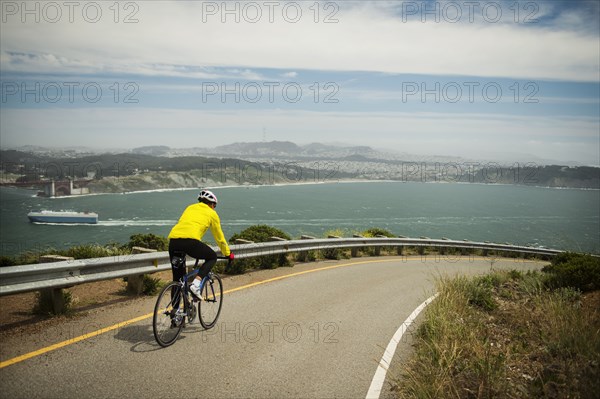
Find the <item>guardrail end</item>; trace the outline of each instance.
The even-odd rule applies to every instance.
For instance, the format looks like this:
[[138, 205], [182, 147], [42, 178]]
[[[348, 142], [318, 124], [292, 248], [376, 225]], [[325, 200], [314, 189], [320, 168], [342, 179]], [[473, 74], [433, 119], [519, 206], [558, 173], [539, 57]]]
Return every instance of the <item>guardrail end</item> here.
[[317, 238], [312, 236], [306, 235], [301, 235], [301, 237], [299, 238], [304, 239], [315, 239]]
[[50, 254], [48, 255], [41, 255], [39, 259], [40, 263], [50, 263], [64, 261], [73, 261], [74, 257], [65, 256]]
[[256, 242], [248, 240], [237, 238], [239, 239], [235, 239], [235, 243], [240, 244], [252, 244]]
[[157, 252], [157, 250], [155, 249], [146, 248], [144, 247], [135, 246], [133, 247], [132, 248], [132, 254], [151, 253]]
[[271, 236], [273, 237], [269, 237], [274, 241], [288, 241], [287, 239], [275, 236]]

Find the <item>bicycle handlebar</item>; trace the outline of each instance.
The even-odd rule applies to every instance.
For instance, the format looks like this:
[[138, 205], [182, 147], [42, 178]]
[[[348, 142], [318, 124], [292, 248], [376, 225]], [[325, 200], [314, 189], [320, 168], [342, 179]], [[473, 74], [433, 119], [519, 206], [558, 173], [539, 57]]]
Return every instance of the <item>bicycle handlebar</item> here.
[[[225, 256], [217, 256], [217, 259], [227, 259], [228, 261], [227, 265], [225, 269], [226, 271], [230, 267], [234, 259], [229, 258], [231, 257]], [[198, 268], [198, 264], [200, 260], [199, 258], [196, 258], [194, 266], [194, 269]]]

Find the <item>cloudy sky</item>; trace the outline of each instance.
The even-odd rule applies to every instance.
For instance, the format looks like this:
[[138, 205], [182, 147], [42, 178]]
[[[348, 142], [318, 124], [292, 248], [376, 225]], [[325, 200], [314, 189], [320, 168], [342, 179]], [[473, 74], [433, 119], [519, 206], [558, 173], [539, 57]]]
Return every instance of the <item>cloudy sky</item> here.
[[56, 2], [3, 0], [0, 41], [1, 94], [0, 145], [3, 149], [27, 145], [63, 147], [128, 148], [146, 145], [167, 145], [173, 147], [211, 147], [238, 141], [287, 140], [303, 143], [317, 142], [353, 144], [410, 153], [531, 162], [545, 160], [600, 165], [600, 7], [598, 1], [300, 1], [212, 2], [190, 1]]

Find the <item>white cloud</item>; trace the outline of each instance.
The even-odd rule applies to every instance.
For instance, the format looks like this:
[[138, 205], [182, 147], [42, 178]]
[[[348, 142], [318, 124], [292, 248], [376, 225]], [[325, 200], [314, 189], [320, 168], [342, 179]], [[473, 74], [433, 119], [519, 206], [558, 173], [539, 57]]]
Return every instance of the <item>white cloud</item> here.
[[[244, 15], [240, 8], [240, 23], [235, 22], [235, 14], [208, 14], [205, 2], [139, 2], [135, 17], [140, 21], [132, 24], [114, 23], [112, 11], [103, 2], [103, 18], [97, 23], [87, 23], [76, 12], [74, 23], [68, 22], [66, 15], [56, 23], [22, 23], [19, 16], [8, 16], [2, 27], [1, 44], [3, 50], [1, 64], [3, 71], [36, 70], [111, 72], [165, 75], [184, 74], [204, 78], [205, 70], [187, 71], [184, 66], [204, 67], [229, 66], [245, 71], [255, 68], [380, 71], [378, 72], [483, 76], [584, 81], [599, 81], [600, 38], [574, 26], [567, 28], [562, 21], [555, 26], [539, 26], [532, 24], [487, 23], [478, 19], [473, 23], [439, 23], [403, 22], [401, 17], [391, 14], [388, 6], [354, 3], [352, 7], [341, 6], [334, 16], [338, 23], [322, 23], [323, 18], [337, 10], [320, 10], [319, 23], [314, 22], [314, 10], [308, 9], [313, 3], [303, 3], [302, 19], [295, 23], [288, 22], [295, 11], [291, 8], [284, 19], [282, 2], [272, 13], [273, 22], [269, 22], [269, 9], [263, 6], [261, 20], [256, 23], [249, 22], [251, 9]], [[568, 15], [570, 21], [585, 21], [571, 11]], [[9, 52], [31, 54], [36, 57], [8, 56]], [[219, 7], [221, 2], [208, 2]], [[121, 20], [127, 14], [121, 10]]]
[[[289, 22], [294, 10], [281, 14], [285, 3], [279, 3], [272, 16], [262, 2], [262, 19], [256, 23], [249, 22], [250, 13], [235, 22], [236, 14], [212, 14], [209, 5], [223, 7], [224, 2], [143, 2], [120, 3], [119, 23], [114, 22], [113, 2], [94, 2], [102, 7], [102, 18], [96, 23], [85, 22], [79, 9], [70, 23], [65, 9], [60, 22], [21, 22], [21, 15], [2, 15], [7, 20], [0, 25], [0, 67], [3, 73], [36, 73], [46, 76], [61, 74], [65, 79], [90, 74], [109, 82], [112, 76], [142, 76], [146, 91], [196, 93], [201, 89], [198, 84], [173, 85], [171, 80], [150, 78], [175, 77], [264, 81], [277, 78], [312, 78], [316, 71], [365, 71], [400, 74], [479, 76], [487, 80], [495, 76], [515, 79], [585, 81], [597, 86], [600, 76], [600, 42], [597, 17], [589, 17], [572, 8], [539, 24], [502, 22], [490, 23], [477, 17], [473, 23], [422, 23], [418, 18], [403, 21], [400, 2], [343, 2], [319, 2], [319, 23], [314, 23], [315, 2], [302, 2], [302, 18], [296, 23]], [[110, 141], [130, 147], [146, 144], [216, 145], [239, 141], [261, 140], [264, 127], [272, 139], [319, 141], [343, 141], [421, 153], [425, 151], [453, 155], [475, 154], [490, 149], [508, 152], [516, 148], [541, 157], [598, 164], [598, 117], [573, 118], [474, 114], [485, 109], [473, 106], [471, 114], [375, 112], [356, 113], [352, 105], [337, 112], [284, 111], [268, 109], [242, 110], [234, 104], [223, 111], [166, 109], [180, 106], [167, 94], [155, 102], [164, 108], [134, 109], [120, 103], [118, 108], [69, 109], [1, 109], [2, 146], [38, 143], [45, 146], [60, 143], [101, 146]], [[356, 85], [339, 94], [360, 101], [402, 100], [401, 94], [382, 90], [377, 74], [330, 74], [327, 79], [357, 80]], [[567, 99], [570, 92], [539, 92], [540, 113], [547, 112], [546, 103], [595, 104], [599, 99], [581, 97], [591, 86]], [[551, 2], [542, 2], [536, 16], [543, 19], [558, 12]], [[138, 23], [121, 23], [134, 10]], [[250, 2], [230, 2], [228, 7], [243, 7]], [[502, 102], [513, 101], [508, 88]], [[336, 23], [322, 23], [327, 16], [337, 19]], [[516, 114], [538, 110], [520, 108]], [[282, 71], [270, 72], [261, 68], [276, 68]], [[125, 4], [139, 7], [125, 10]], [[9, 3], [21, 7], [21, 1]]]

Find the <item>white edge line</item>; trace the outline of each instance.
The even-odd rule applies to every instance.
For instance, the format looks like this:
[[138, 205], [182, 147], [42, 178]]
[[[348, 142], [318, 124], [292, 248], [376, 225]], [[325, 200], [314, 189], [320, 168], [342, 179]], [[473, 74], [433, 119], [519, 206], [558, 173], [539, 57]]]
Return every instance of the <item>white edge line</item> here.
[[393, 357], [397, 347], [403, 335], [425, 307], [436, 298], [438, 294], [435, 294], [419, 305], [397, 330], [388, 344], [380, 361], [366, 396], [367, 399], [379, 399], [385, 379], [388, 367], [391, 363]]

